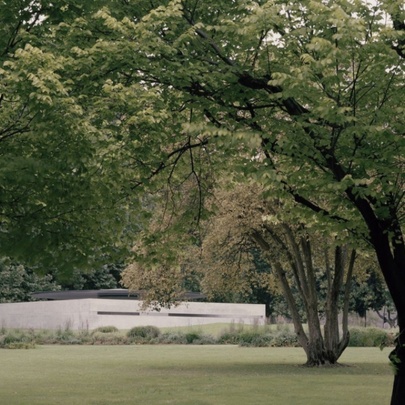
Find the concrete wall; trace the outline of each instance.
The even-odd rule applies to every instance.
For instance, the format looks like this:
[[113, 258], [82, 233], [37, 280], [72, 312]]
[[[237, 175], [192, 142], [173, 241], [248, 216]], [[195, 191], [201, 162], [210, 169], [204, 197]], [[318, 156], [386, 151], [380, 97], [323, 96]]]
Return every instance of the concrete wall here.
[[59, 329], [70, 328], [75, 330], [82, 329], [94, 329], [100, 326], [112, 325], [120, 329], [129, 329], [134, 326], [151, 325], [160, 327], [197, 325], [212, 323], [228, 323], [263, 324], [265, 320], [265, 305], [256, 304], [201, 303], [197, 302], [182, 303], [170, 309], [163, 309], [159, 312], [141, 309], [142, 301], [132, 300], [106, 299], [82, 299], [78, 300], [46, 301], [23, 303], [10, 303], [0, 304], [0, 326], [10, 328]]

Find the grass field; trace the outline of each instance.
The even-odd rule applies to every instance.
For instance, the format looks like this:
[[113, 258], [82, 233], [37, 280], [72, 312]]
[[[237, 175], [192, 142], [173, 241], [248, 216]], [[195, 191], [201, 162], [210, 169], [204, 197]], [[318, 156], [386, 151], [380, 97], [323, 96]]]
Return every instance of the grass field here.
[[341, 359], [348, 367], [309, 369], [299, 366], [305, 359], [301, 348], [242, 348], [234, 346], [198, 346], [172, 345], [152, 346], [144, 345], [122, 346], [56, 346], [39, 346], [35, 349], [25, 350], [0, 350], [0, 405], [88, 405], [132, 404], [215, 405], [304, 405], [364, 405], [388, 405], [393, 377], [387, 360], [388, 350], [381, 351], [375, 348], [348, 348]]

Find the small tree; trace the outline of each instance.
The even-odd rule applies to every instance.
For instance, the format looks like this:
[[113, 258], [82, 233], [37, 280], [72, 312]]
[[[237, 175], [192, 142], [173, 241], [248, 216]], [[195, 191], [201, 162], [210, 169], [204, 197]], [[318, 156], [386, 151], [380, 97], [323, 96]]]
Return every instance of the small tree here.
[[[153, 266], [147, 264], [151, 253], [156, 252], [157, 245], [145, 244], [138, 262], [126, 269], [123, 274], [123, 282], [128, 288], [148, 290], [150, 301], [170, 302], [174, 300], [184, 273], [185, 264], [203, 275], [201, 284], [205, 293], [212, 296], [220, 293], [224, 296], [239, 295], [246, 299], [251, 296], [255, 288], [261, 288], [270, 292], [277, 287], [287, 302], [298, 339], [306, 354], [308, 367], [336, 363], [349, 342], [348, 321], [348, 299], [355, 258], [354, 252], [350, 253], [345, 246], [335, 245], [336, 241], [320, 234], [299, 222], [289, 224], [283, 220], [283, 205], [263, 197], [263, 191], [256, 183], [246, 185], [240, 184], [231, 189], [216, 190], [215, 215], [203, 225], [201, 245], [193, 250], [163, 243], [160, 248], [161, 253], [172, 251], [173, 257], [179, 260], [175, 266], [162, 266], [162, 257], [158, 258]], [[323, 304], [325, 322], [323, 335], [320, 316], [321, 297], [317, 290], [317, 272], [320, 268], [327, 276], [326, 298]], [[258, 271], [257, 262], [259, 256], [261, 262], [267, 264], [267, 271]], [[343, 312], [342, 333], [340, 335], [338, 313]], [[308, 333], [303, 328], [304, 319], [308, 324]], [[180, 250], [191, 254], [175, 254]], [[174, 242], [173, 234], [168, 232]]]

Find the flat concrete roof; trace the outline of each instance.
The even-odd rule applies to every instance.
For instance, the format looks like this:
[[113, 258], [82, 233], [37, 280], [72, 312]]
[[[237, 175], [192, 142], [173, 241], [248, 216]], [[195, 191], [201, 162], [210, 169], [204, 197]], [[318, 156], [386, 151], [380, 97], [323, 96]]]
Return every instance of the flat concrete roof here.
[[[85, 299], [90, 298], [113, 299], [126, 299], [139, 300], [142, 293], [141, 291], [130, 291], [127, 289], [101, 289], [99, 290], [77, 290], [55, 291], [47, 291], [32, 293], [32, 297], [41, 300], [62, 300]], [[187, 301], [200, 300], [206, 298], [204, 294], [196, 292], [187, 292], [183, 294], [182, 298]]]

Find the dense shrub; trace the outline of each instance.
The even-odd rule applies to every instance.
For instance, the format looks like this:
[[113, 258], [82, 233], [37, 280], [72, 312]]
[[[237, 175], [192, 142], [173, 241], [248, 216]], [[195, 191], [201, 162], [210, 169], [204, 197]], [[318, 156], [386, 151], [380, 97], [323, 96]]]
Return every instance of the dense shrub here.
[[12, 330], [2, 330], [2, 334], [0, 336], [0, 348], [18, 349], [22, 348], [26, 349], [35, 347], [35, 338], [33, 335], [32, 331]]
[[193, 344], [204, 345], [208, 345], [217, 344], [216, 339], [213, 337], [209, 335], [201, 335], [199, 338], [193, 341]]
[[258, 334], [253, 336], [252, 336], [248, 339], [241, 339], [239, 345], [243, 347], [267, 347], [272, 346], [272, 338], [273, 337], [264, 335]]
[[110, 333], [117, 332], [119, 331], [117, 327], [113, 326], [102, 326], [93, 330], [92, 333], [93, 334], [97, 332], [104, 333]]
[[112, 332], [108, 333], [102, 332], [94, 332], [91, 337], [91, 341], [90, 343], [94, 345], [121, 345], [128, 344], [130, 343], [130, 339], [126, 336], [119, 332]]
[[[90, 345], [121, 345], [134, 343], [147, 344], [231, 344], [248, 347], [295, 347], [299, 346], [296, 335], [288, 328], [279, 328], [273, 331], [268, 328], [237, 328], [231, 327], [220, 334], [218, 338], [205, 334], [201, 331], [197, 330], [161, 332], [156, 326], [139, 326], [131, 329], [126, 334], [114, 327], [106, 327], [98, 328], [90, 333], [88, 330], [74, 331], [68, 328], [55, 331], [49, 330], [23, 330], [0, 328], [0, 348], [28, 348], [35, 347], [35, 344], [56, 344], [71, 345], [75, 344]], [[394, 336], [385, 330], [376, 328], [354, 328], [350, 330], [351, 335], [349, 346], [356, 347], [378, 347], [394, 345]]]
[[250, 346], [261, 347], [270, 346], [272, 339], [270, 335], [264, 331], [259, 329], [250, 329], [246, 330], [242, 329], [236, 330], [231, 328], [230, 330], [222, 332], [218, 338], [216, 343], [223, 344], [235, 344], [246, 347], [252, 347]]
[[222, 332], [217, 340], [217, 344], [235, 344], [246, 347], [266, 347], [270, 346], [277, 347], [294, 347], [298, 346], [298, 342], [295, 333], [288, 328], [279, 328], [275, 331], [273, 331], [268, 328], [261, 328], [257, 327], [252, 329], [240, 328], [237, 329], [231, 328]]
[[189, 332], [185, 334], [185, 336], [187, 344], [201, 344], [199, 345], [206, 344], [214, 344], [216, 343], [216, 339], [199, 331], [192, 331], [194, 332]]
[[239, 344], [240, 346], [249, 347], [262, 347], [269, 346], [272, 340], [271, 336], [264, 334], [264, 333], [257, 330], [251, 330], [249, 331], [245, 331], [241, 333], [240, 332], [239, 340]]
[[382, 329], [374, 328], [368, 327], [370, 328], [356, 328], [350, 329], [350, 337], [349, 346], [354, 347], [375, 347], [394, 346], [394, 336], [390, 333]]
[[9, 344], [5, 346], [5, 348], [10, 349], [31, 349], [36, 347], [35, 343], [19, 342], [12, 342], [14, 343], [9, 343]]
[[187, 344], [187, 340], [185, 334], [180, 332], [163, 332], [158, 338], [154, 340], [156, 343], [165, 344]]
[[276, 332], [272, 335], [272, 339], [271, 346], [276, 347], [298, 347], [299, 345], [296, 334], [289, 330], [285, 329]]
[[184, 333], [182, 332], [175, 332], [167, 332], [163, 333], [157, 338], [152, 340], [151, 343], [166, 344], [192, 344], [196, 345], [213, 344], [217, 344], [217, 340], [213, 336], [205, 334], [199, 331], [193, 331]]
[[240, 331], [233, 330], [229, 330], [227, 331], [223, 331], [219, 336], [217, 339], [217, 343], [220, 344], [231, 344], [238, 345], [240, 342]]
[[56, 331], [56, 334], [55, 338], [57, 343], [66, 345], [77, 344], [83, 344], [83, 342], [78, 335], [78, 333], [76, 333], [72, 330], [68, 328], [64, 328], [66, 329], [60, 329]]
[[187, 344], [191, 344], [195, 341], [199, 339], [200, 335], [200, 333], [195, 331], [191, 332], [189, 332], [185, 334], [185, 336]]
[[65, 334], [60, 330], [56, 331], [50, 330], [37, 330], [39, 331], [35, 331], [35, 337], [34, 337], [37, 344], [59, 344], [61, 340], [68, 340], [74, 336], [70, 331], [68, 334], [68, 336]]
[[154, 339], [158, 338], [161, 332], [160, 331], [158, 327], [147, 325], [149, 326], [140, 326], [134, 327], [127, 332], [127, 337], [129, 338], [135, 342], [148, 342]]

